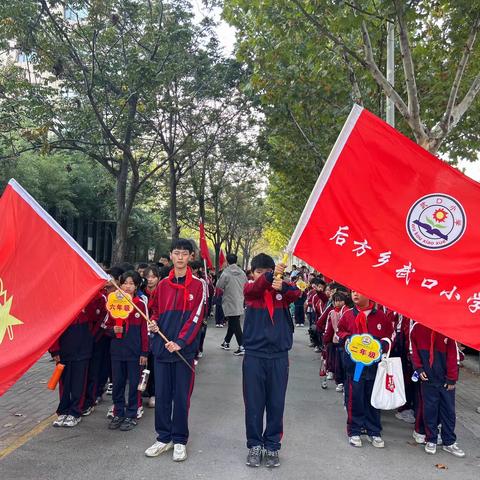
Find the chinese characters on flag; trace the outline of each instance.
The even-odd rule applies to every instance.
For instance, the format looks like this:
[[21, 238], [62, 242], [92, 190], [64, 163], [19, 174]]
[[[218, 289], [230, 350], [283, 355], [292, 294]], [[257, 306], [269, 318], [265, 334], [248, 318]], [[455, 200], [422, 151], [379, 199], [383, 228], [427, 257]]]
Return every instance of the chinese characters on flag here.
[[480, 185], [446, 164], [361, 107], [355, 105], [312, 192], [289, 245], [289, 251], [326, 275], [388, 307], [473, 348], [480, 349], [480, 207]]

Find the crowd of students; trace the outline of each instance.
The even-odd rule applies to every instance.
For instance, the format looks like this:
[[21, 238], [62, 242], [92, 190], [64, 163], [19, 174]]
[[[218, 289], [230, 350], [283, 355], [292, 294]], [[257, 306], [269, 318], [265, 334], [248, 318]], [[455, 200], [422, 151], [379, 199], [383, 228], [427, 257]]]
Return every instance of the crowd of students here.
[[[346, 351], [350, 336], [359, 333], [369, 333], [382, 343], [382, 349], [402, 359], [407, 401], [396, 413], [397, 418], [413, 425], [413, 437], [417, 443], [425, 444], [425, 452], [433, 454], [441, 443], [444, 450], [458, 457], [465, 455], [455, 441], [455, 383], [458, 378], [458, 348], [454, 341], [415, 322], [376, 304], [359, 292], [351, 291], [319, 274], [310, 274], [305, 266], [285, 274], [286, 265], [276, 264], [269, 255], [259, 254], [252, 259], [251, 270], [244, 272], [236, 266], [236, 256], [226, 256], [232, 271], [217, 281], [213, 273], [203, 271], [203, 262], [196, 260], [191, 241], [180, 239], [173, 243], [170, 254], [162, 256], [159, 264], [117, 265], [107, 270], [123, 291], [130, 294], [134, 307], [120, 325], [107, 311], [107, 296], [117, 288], [110, 283], [82, 310], [49, 351], [55, 361], [66, 365], [60, 381], [60, 400], [54, 427], [75, 427], [84, 416], [90, 415], [106, 393], [112, 395], [113, 406], [109, 411], [108, 429], [132, 430], [143, 415], [143, 403], [155, 410], [156, 442], [144, 452], [150, 458], [172, 449], [174, 461], [187, 459], [186, 445], [188, 441], [188, 411], [195, 378], [195, 366], [202, 356], [208, 318], [214, 311], [216, 328], [221, 328], [229, 322], [229, 330], [221, 347], [228, 351], [230, 340], [235, 333], [238, 344], [235, 354], [244, 356], [242, 369], [247, 447], [247, 466], [258, 467], [264, 459], [266, 467], [278, 467], [283, 429], [283, 415], [288, 378], [288, 351], [292, 348], [294, 327], [302, 328], [308, 321], [310, 345], [321, 358], [322, 387], [327, 389], [329, 381], [335, 381], [337, 393], [343, 393], [349, 444], [361, 448], [363, 434], [377, 448], [384, 448], [380, 411], [370, 404], [377, 364], [365, 367], [358, 382], [353, 379], [355, 366]], [[229, 298], [228, 281], [240, 284], [243, 291], [242, 300]], [[151, 373], [143, 393], [137, 388], [145, 368]], [[240, 316], [245, 313], [243, 333], [240, 326]], [[158, 333], [160, 329], [170, 341], [165, 342]]]
[[[437, 445], [441, 445], [444, 450], [458, 457], [464, 457], [465, 453], [457, 446], [455, 431], [455, 385], [458, 378], [461, 353], [456, 342], [429, 328], [373, 302], [359, 292], [352, 291], [320, 275], [311, 274], [308, 278], [308, 284], [303, 313], [299, 304], [294, 306], [295, 324], [303, 327], [305, 314], [309, 321], [310, 346], [321, 355], [321, 365], [322, 388], [327, 389], [329, 379], [335, 382], [337, 392], [342, 393], [347, 414], [347, 432], [349, 443], [355, 447], [362, 447], [362, 434], [374, 447], [382, 448], [386, 445], [381, 435], [382, 429], [380, 411], [372, 406], [371, 399], [378, 364], [364, 367], [359, 380], [354, 380], [355, 364], [346, 350], [350, 337], [355, 334], [368, 333], [381, 342], [383, 353], [391, 349], [390, 355], [401, 358], [406, 394], [406, 403], [396, 411], [396, 418], [413, 425], [412, 435], [416, 442], [425, 445], [425, 453], [436, 454]], [[291, 275], [292, 281], [298, 281], [299, 274], [305, 279], [308, 271], [297, 271], [294, 265]]]

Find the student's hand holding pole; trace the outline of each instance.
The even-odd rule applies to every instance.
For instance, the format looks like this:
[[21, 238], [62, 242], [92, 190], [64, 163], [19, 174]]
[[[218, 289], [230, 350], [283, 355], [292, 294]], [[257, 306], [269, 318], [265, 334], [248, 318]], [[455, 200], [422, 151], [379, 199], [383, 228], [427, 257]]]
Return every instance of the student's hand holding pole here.
[[139, 365], [142, 366], [146, 366], [147, 364], [147, 357], [145, 356], [140, 356], [140, 358]]
[[272, 283], [272, 287], [274, 290], [281, 291], [283, 287], [283, 282], [281, 278], [275, 277]]

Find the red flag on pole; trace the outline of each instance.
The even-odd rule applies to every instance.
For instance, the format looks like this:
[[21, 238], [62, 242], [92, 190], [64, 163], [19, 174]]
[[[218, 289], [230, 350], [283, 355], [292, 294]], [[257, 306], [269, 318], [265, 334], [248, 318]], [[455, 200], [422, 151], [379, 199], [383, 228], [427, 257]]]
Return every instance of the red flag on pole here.
[[200, 233], [200, 252], [202, 257], [206, 262], [208, 269], [214, 268], [211, 260], [209, 251], [206, 240], [203, 220], [201, 220], [200, 223], [199, 227]]
[[222, 269], [226, 261], [226, 257], [223, 251], [223, 249], [220, 249], [219, 260], [219, 268]]
[[61, 228], [15, 180], [10, 180], [0, 200], [0, 396], [4, 393], [51, 345], [79, 312], [107, 281], [109, 277], [69, 235]]
[[480, 196], [480, 185], [446, 164], [361, 107], [355, 105], [319, 177], [290, 242], [289, 251], [332, 278], [386, 306], [473, 348], [480, 349]]

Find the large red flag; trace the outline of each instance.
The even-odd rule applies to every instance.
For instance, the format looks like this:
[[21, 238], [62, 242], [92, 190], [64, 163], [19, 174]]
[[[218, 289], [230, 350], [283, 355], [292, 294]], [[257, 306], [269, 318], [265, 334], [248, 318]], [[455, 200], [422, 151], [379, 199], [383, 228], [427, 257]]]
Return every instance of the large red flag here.
[[208, 269], [212, 269], [213, 268], [213, 264], [210, 255], [205, 235], [205, 230], [203, 220], [201, 220], [200, 223], [199, 227], [200, 233], [200, 252], [202, 257], [205, 261]]
[[289, 251], [332, 278], [386, 306], [473, 348], [480, 349], [480, 185], [440, 160], [361, 107], [355, 105], [320, 175], [289, 244]]
[[88, 255], [37, 203], [15, 180], [11, 179], [0, 200], [0, 394], [1, 396], [50, 346], [77, 314], [99, 290], [109, 277]]

